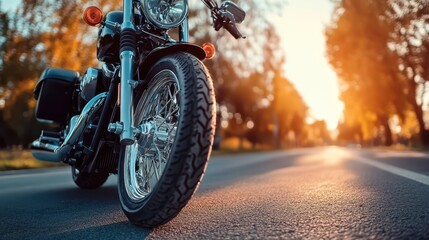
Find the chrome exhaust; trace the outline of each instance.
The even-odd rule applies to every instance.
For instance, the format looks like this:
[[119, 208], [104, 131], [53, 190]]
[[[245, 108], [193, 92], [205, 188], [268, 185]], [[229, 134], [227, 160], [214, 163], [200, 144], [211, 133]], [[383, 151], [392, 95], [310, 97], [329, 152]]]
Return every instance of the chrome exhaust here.
[[70, 122], [70, 130], [65, 139], [63, 143], [59, 146], [52, 144], [43, 142], [39, 139], [33, 142], [31, 146], [31, 149], [33, 157], [39, 160], [53, 162], [59, 162], [64, 161], [65, 156], [67, 155], [80, 138], [82, 133], [96, 113], [103, 105], [107, 94], [106, 92], [97, 95], [90, 100], [85, 106], [81, 114], [77, 118], [77, 120], [74, 116]]

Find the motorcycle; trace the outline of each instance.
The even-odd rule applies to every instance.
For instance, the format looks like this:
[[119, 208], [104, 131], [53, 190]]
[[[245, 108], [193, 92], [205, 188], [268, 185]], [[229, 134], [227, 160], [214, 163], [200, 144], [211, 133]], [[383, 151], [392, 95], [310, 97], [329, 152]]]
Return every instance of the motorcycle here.
[[[211, 58], [215, 52], [214, 46], [209, 43], [199, 46], [189, 43], [188, 18], [188, 4], [186, 0], [123, 0], [123, 11], [111, 11], [103, 17], [101, 10], [93, 6], [86, 8], [83, 18], [87, 24], [99, 27], [97, 47], [97, 59], [103, 63], [101, 68], [88, 68], [83, 76], [71, 70], [55, 68], [46, 68], [35, 86], [34, 95], [37, 101], [36, 116], [41, 121], [54, 122], [60, 126], [60, 132], [42, 131], [40, 137], [32, 143], [32, 154], [36, 159], [53, 162], [63, 162], [71, 165], [73, 181], [82, 189], [95, 189], [101, 186], [111, 174], [118, 174], [118, 193], [122, 209], [131, 222], [142, 227], [154, 227], [164, 224], [174, 218], [188, 202], [200, 183], [210, 157], [215, 131], [216, 105], [212, 80], [202, 61]], [[224, 28], [236, 38], [245, 38], [236, 26], [244, 20], [245, 12], [232, 1], [224, 1], [219, 5], [213, 0], [202, 0], [211, 12], [215, 31]], [[178, 40], [173, 39], [168, 33], [172, 29], [178, 29]]]

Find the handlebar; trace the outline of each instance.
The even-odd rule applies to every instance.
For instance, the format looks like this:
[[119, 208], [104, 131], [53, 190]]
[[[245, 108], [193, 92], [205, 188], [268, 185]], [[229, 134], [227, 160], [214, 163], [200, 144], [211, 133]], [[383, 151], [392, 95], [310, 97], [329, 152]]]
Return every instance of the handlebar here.
[[202, 0], [205, 5], [211, 10], [215, 8], [218, 8], [218, 6], [216, 2], [217, 1], [211, 0]]
[[230, 23], [226, 23], [222, 26], [236, 39], [242, 38], [244, 39], [247, 37], [243, 35], [236, 26], [237, 25], [233, 22], [228, 22]]
[[226, 30], [236, 39], [242, 38], [245, 39], [246, 37], [240, 31], [237, 27], [236, 24], [237, 24], [235, 20], [234, 14], [230, 12], [226, 9], [221, 7], [220, 9], [215, 1], [213, 0], [202, 0], [207, 7], [211, 10], [211, 14], [213, 19], [213, 25], [215, 30], [218, 31], [222, 26]]

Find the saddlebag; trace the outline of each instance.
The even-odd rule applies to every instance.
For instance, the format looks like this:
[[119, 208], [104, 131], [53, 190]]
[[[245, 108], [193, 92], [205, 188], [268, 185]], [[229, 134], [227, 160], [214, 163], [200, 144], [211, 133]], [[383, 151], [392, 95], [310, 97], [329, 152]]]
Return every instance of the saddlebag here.
[[76, 88], [75, 85], [79, 77], [78, 73], [70, 70], [57, 68], [46, 68], [37, 83], [34, 92], [34, 96], [37, 101], [36, 110], [36, 116], [38, 120], [61, 123], [65, 123], [73, 112], [73, 97]]

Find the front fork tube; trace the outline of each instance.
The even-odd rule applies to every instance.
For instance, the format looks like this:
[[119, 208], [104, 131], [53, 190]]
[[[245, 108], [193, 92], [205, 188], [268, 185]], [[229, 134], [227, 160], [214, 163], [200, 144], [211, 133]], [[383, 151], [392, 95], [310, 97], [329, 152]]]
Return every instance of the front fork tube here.
[[181, 42], [189, 42], [189, 29], [188, 18], [186, 18], [179, 27], [179, 38]]
[[124, 13], [123, 18], [123, 22], [121, 26], [121, 41], [120, 45], [121, 69], [120, 99], [120, 121], [118, 127], [123, 129], [116, 129], [118, 134], [120, 135], [120, 142], [124, 145], [130, 145], [134, 143], [133, 124], [133, 87], [134, 81], [133, 79], [136, 42], [136, 36], [134, 23], [133, 4], [133, 0], [123, 0]]
[[132, 80], [133, 72], [134, 59], [134, 55], [133, 51], [123, 51], [121, 54], [121, 73], [120, 96], [120, 119], [122, 127], [122, 130], [120, 134], [120, 143], [126, 145], [130, 145], [134, 143], [134, 139], [133, 128], [134, 125], [133, 120], [133, 84], [134, 80]]

